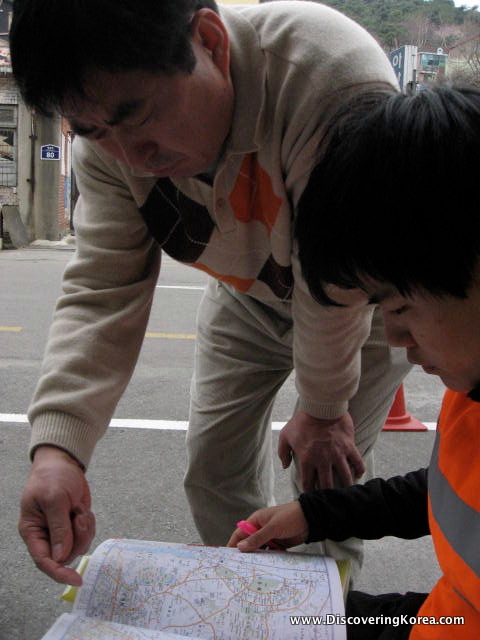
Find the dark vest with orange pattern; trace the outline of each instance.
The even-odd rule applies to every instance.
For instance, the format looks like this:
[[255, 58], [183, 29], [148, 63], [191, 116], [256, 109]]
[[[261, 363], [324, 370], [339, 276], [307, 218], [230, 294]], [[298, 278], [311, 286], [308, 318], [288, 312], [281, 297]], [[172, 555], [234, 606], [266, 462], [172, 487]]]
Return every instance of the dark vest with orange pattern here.
[[415, 624], [408, 640], [472, 640], [480, 637], [480, 403], [473, 400], [465, 393], [447, 391], [444, 397], [435, 444], [429, 469], [429, 522], [436, 553], [443, 575], [430, 594], [418, 614], [438, 621], [443, 617], [464, 616], [465, 625]]

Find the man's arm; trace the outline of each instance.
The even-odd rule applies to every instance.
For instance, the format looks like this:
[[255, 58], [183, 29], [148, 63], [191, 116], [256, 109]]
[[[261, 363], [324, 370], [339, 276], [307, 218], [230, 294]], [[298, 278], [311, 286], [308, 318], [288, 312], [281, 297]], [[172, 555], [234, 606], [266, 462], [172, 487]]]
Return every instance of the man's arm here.
[[294, 452], [300, 469], [303, 491], [312, 491], [315, 487], [328, 488], [351, 485], [363, 475], [365, 468], [361, 453], [355, 443], [355, 426], [348, 410], [349, 400], [354, 396], [358, 388], [361, 368], [361, 350], [369, 336], [373, 309], [358, 292], [342, 293], [346, 307], [323, 307], [313, 299], [302, 276], [298, 258], [293, 256], [295, 284], [292, 309], [294, 318], [294, 358], [296, 373], [296, 384], [299, 395], [299, 410], [282, 430], [279, 440], [279, 456], [284, 467], [288, 466], [290, 451]]
[[158, 274], [160, 251], [150, 235], [127, 185], [115, 163], [98, 154], [97, 149], [82, 141], [76, 141], [74, 158], [76, 175], [81, 195], [75, 209], [76, 253], [66, 268], [63, 280], [63, 294], [57, 302], [39, 380], [29, 411], [29, 419], [32, 425], [31, 451], [43, 444], [53, 445], [68, 452], [86, 468], [95, 445], [106, 429], [117, 404], [132, 375], [144, 337]]
[[[295, 414], [280, 435], [279, 454], [284, 466], [288, 463], [290, 451], [295, 453], [305, 491], [318, 487], [347, 486], [360, 477], [365, 469], [362, 457], [364, 450], [358, 450], [355, 440], [355, 426], [348, 412], [350, 400], [355, 396], [359, 386], [361, 370], [361, 351], [369, 337], [374, 309], [358, 291], [338, 291], [344, 307], [324, 307], [314, 300], [304, 279], [298, 256], [298, 249], [294, 243], [291, 256], [294, 281], [292, 312], [294, 323], [294, 361], [300, 413]], [[312, 118], [302, 135], [302, 148], [297, 144], [287, 159], [288, 170], [286, 184], [291, 194], [296, 217], [299, 213], [297, 207], [319, 153], [319, 149], [332, 117], [343, 103], [351, 99], [353, 95], [367, 90], [360, 80], [361, 72], [357, 69], [359, 84], [339, 91], [323, 100], [321, 114]], [[385, 81], [370, 84], [367, 89], [392, 92], [394, 88]], [[324, 219], [325, 232], [328, 233], [328, 212], [318, 202], [318, 215]]]
[[[364, 471], [361, 456], [371, 444], [360, 437], [361, 449], [357, 448], [350, 426], [349, 403], [357, 391], [360, 377], [360, 352], [369, 334], [372, 310], [357, 305], [349, 309], [322, 309], [314, 302], [302, 277], [295, 248], [292, 252], [294, 279], [292, 310], [294, 321], [294, 360], [300, 412], [288, 424], [281, 436], [281, 457], [284, 464], [289, 461], [290, 449], [294, 451], [304, 479], [304, 490], [313, 489], [312, 476], [324, 487], [330, 487], [333, 474], [345, 485]], [[294, 95], [295, 99], [289, 101], [282, 144], [282, 164], [285, 186], [290, 197], [295, 218], [299, 201], [321, 152], [320, 147], [328, 132], [332, 115], [346, 102], [362, 92], [379, 91], [393, 92], [398, 88], [391, 64], [376, 42], [362, 28], [326, 7], [305, 5], [302, 10], [307, 15], [292, 55], [303, 51], [302, 62], [298, 58], [297, 65], [303, 72], [302, 79], [308, 78], [309, 86], [294, 72], [282, 80], [278, 95]], [[320, 200], [314, 204], [315, 210], [327, 233], [329, 212]], [[292, 24], [283, 20], [282, 25], [289, 38], [298, 21], [292, 18]], [[319, 441], [325, 454], [317, 456]], [[285, 89], [286, 82], [298, 84], [293, 88]], [[342, 251], [341, 239], [332, 239]], [[282, 105], [277, 105], [277, 113], [282, 114]], [[312, 427], [317, 419], [317, 435]]]
[[147, 230], [133, 198], [119, 170], [96, 152], [89, 144], [76, 144], [75, 169], [81, 195], [75, 211], [76, 253], [66, 270], [63, 285], [64, 293], [57, 302], [39, 382], [28, 413], [32, 428], [31, 446], [32, 466], [22, 497], [19, 529], [35, 562], [39, 568], [58, 581], [78, 584], [81, 578], [72, 570], [63, 566], [86, 551], [94, 534], [94, 518], [90, 508], [90, 494], [84, 473], [96, 444], [107, 428], [115, 407], [131, 376], [143, 341], [158, 273], [160, 252]]

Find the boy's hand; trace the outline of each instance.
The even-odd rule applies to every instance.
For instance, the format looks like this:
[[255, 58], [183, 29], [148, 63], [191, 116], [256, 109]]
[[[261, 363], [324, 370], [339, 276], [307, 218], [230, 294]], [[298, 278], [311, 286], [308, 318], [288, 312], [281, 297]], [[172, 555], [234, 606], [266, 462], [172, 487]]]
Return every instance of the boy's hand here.
[[249, 535], [237, 528], [226, 546], [236, 547], [243, 552], [254, 551], [268, 544], [272, 540], [280, 546], [286, 548], [305, 542], [308, 534], [308, 526], [299, 502], [295, 501], [283, 505], [261, 509], [253, 513], [247, 520], [259, 529], [256, 533]]

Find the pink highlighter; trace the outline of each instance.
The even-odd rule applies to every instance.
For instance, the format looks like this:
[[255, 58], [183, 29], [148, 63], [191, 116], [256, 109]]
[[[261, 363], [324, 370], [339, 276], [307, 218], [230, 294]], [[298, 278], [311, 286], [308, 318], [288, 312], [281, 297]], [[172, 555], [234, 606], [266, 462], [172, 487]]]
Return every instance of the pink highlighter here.
[[[260, 529], [253, 524], [244, 520], [240, 520], [242, 521], [237, 522], [237, 527], [242, 530], [245, 534], [252, 535]], [[265, 548], [280, 550], [286, 550], [274, 542], [270, 540], [265, 546]]]

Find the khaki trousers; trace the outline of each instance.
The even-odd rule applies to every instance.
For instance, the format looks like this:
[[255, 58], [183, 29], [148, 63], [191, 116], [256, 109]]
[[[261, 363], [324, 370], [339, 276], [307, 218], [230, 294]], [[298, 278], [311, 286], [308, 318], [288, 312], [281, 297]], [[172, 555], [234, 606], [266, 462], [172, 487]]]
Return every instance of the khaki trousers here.
[[[274, 482], [271, 428], [271, 411], [277, 393], [292, 370], [292, 323], [289, 303], [264, 304], [211, 278], [198, 309], [194, 371], [191, 388], [191, 403], [187, 447], [187, 469], [185, 477], [185, 489], [195, 523], [204, 544], [225, 545], [238, 522], [256, 509], [274, 504]], [[375, 312], [371, 334], [362, 351], [362, 374], [359, 390], [350, 403], [349, 410], [356, 426], [356, 443], [367, 464], [368, 478], [373, 476], [372, 448], [387, 416], [396, 391], [410, 367], [402, 350], [389, 347], [386, 342], [380, 312]], [[353, 539], [339, 545], [328, 541], [307, 547], [308, 552], [325, 552], [338, 558], [352, 558], [360, 567], [362, 554], [360, 542]], [[292, 498], [301, 492], [294, 469]]]

